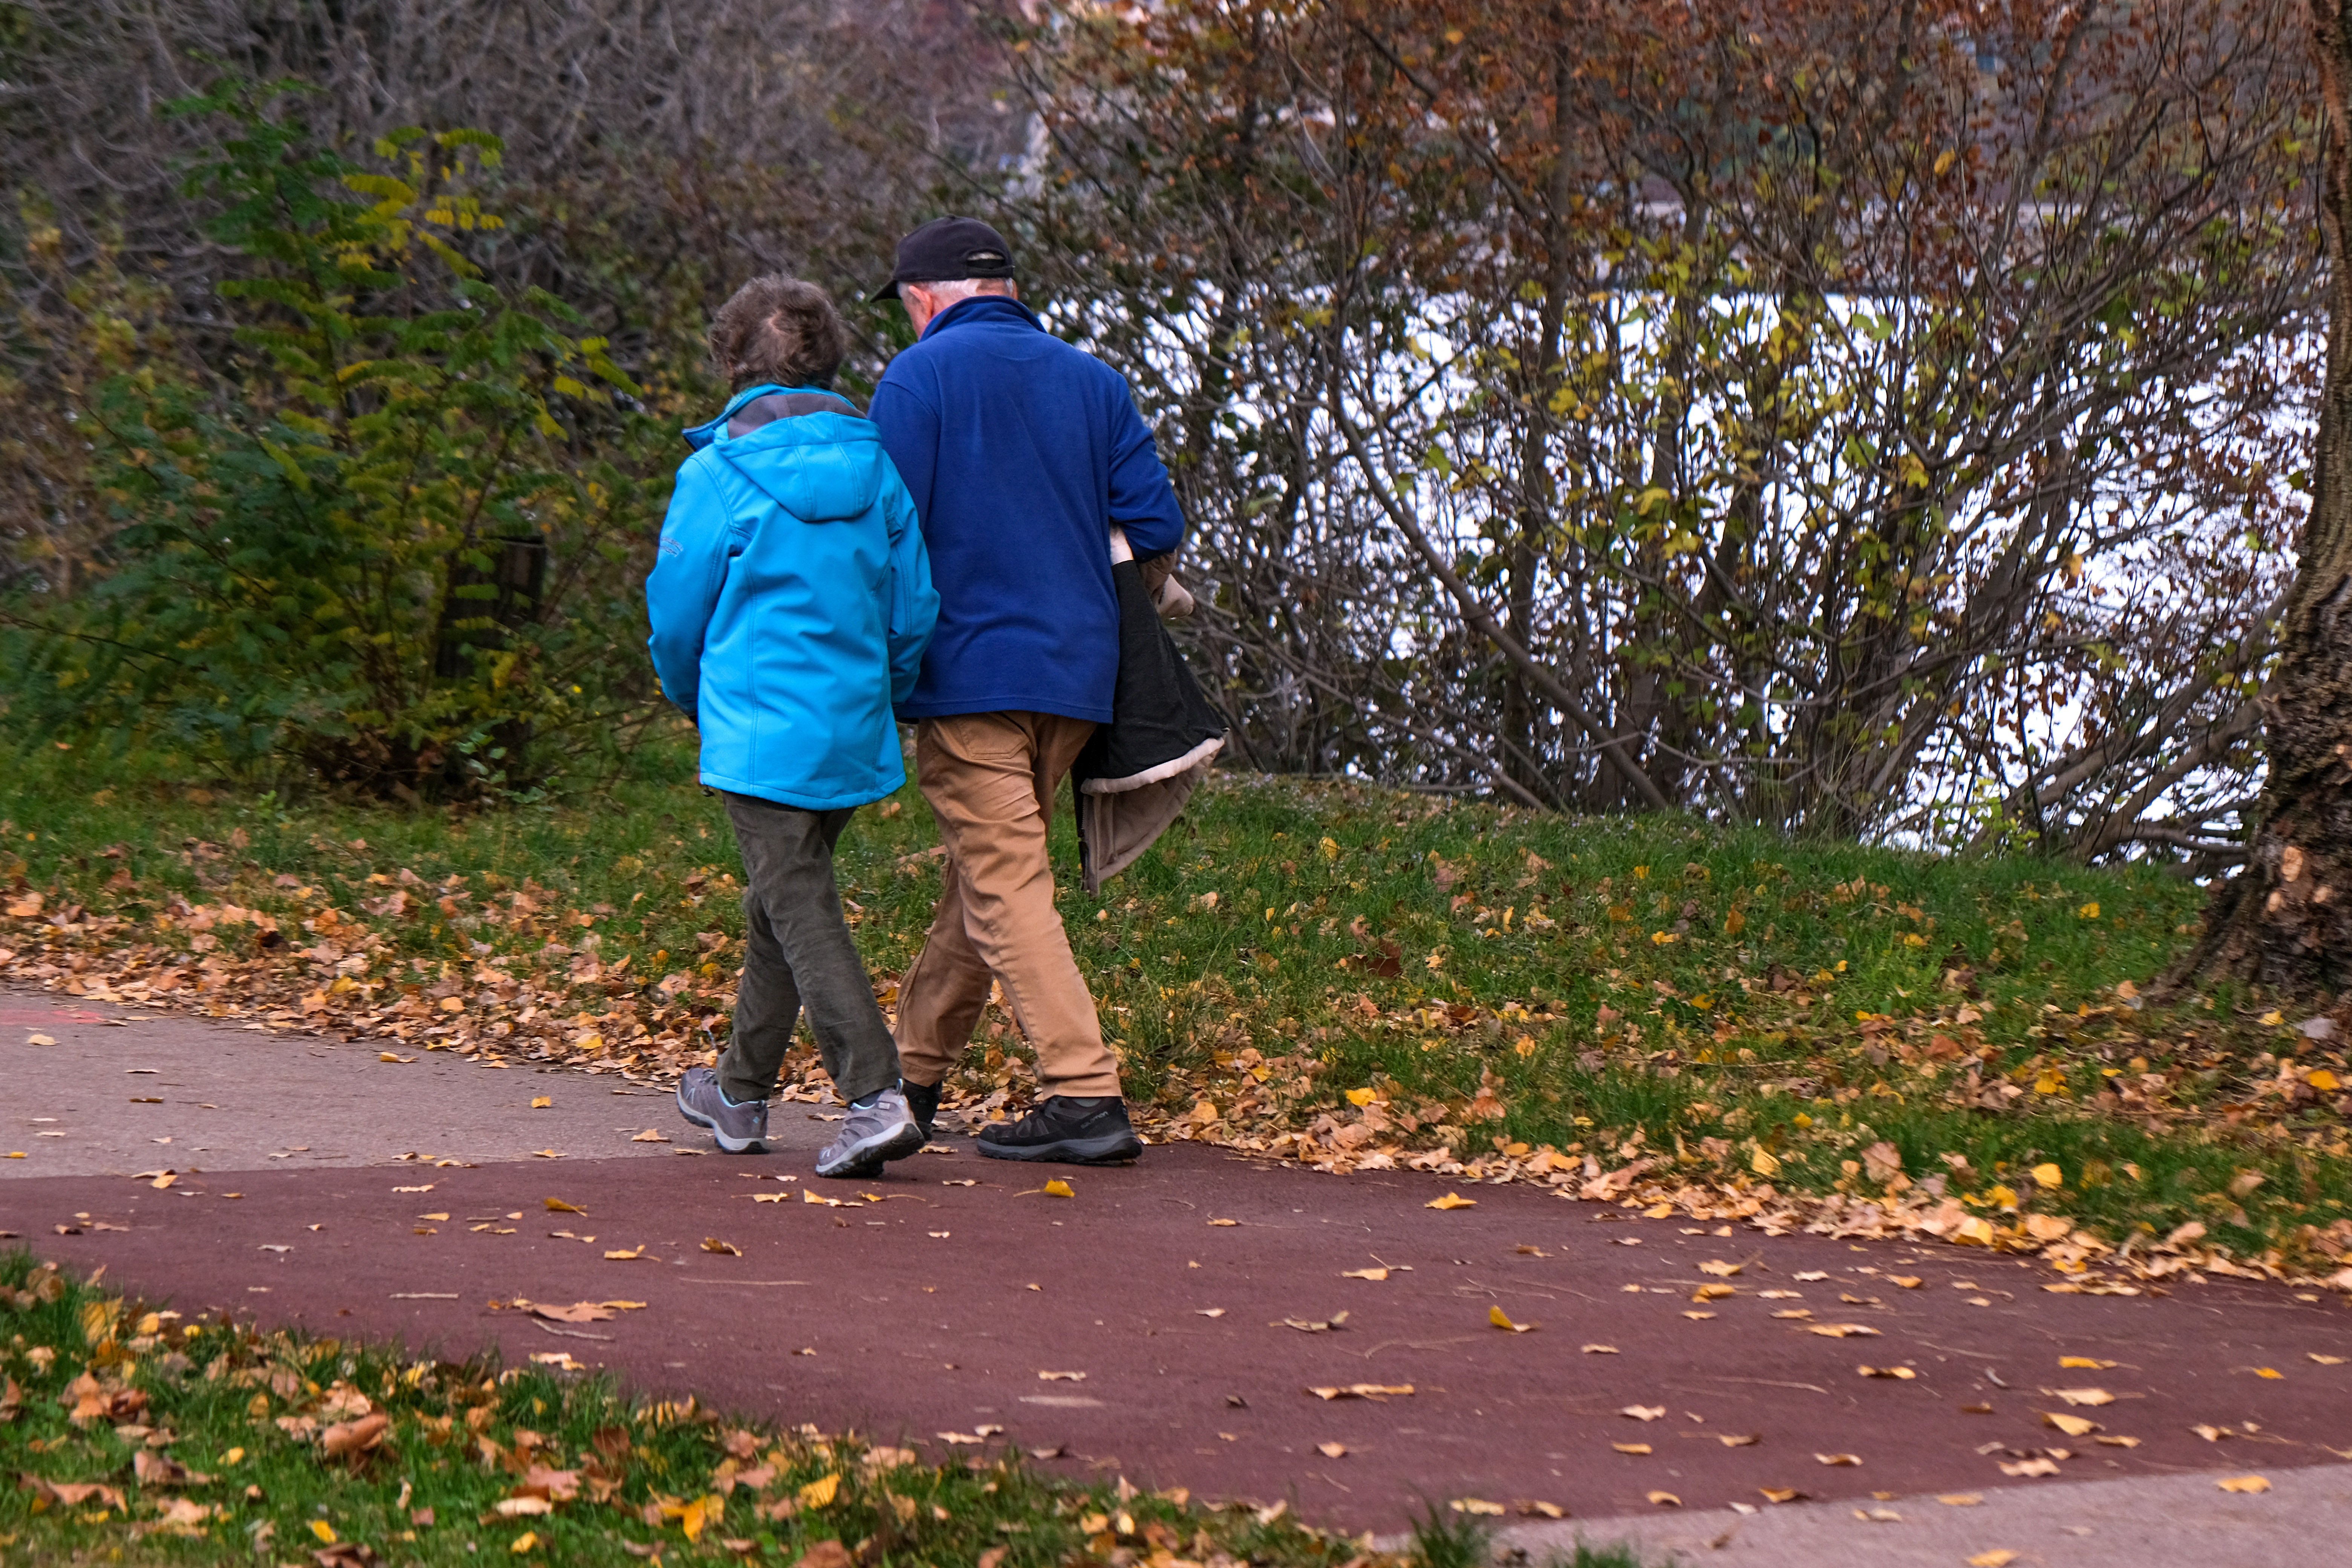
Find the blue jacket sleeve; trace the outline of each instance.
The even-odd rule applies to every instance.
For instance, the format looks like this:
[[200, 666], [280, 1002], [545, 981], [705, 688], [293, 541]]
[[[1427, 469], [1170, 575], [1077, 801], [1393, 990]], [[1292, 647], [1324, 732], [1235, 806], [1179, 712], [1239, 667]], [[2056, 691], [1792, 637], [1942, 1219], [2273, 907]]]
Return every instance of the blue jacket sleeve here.
[[940, 599], [931, 581], [927, 548], [913, 503], [903, 484], [895, 482], [885, 486], [884, 502], [890, 542], [890, 594], [887, 643], [893, 703], [905, 702], [911, 694], [920, 671], [922, 658], [935, 626]]
[[1184, 530], [1181, 508], [1165, 468], [1157, 453], [1154, 438], [1136, 410], [1124, 381], [1113, 374], [1110, 416], [1109, 521], [1122, 528], [1137, 557], [1149, 557], [1172, 552], [1182, 543]]
[[940, 441], [939, 413], [901, 378], [886, 374], [870, 402], [869, 416], [919, 518], [927, 518], [930, 511]]
[[649, 650], [665, 696], [692, 719], [698, 718], [701, 658], [706, 630], [726, 577], [730, 559], [730, 532], [724, 498], [703, 461], [690, 458], [679, 470], [663, 525], [656, 564], [645, 584], [650, 627]]

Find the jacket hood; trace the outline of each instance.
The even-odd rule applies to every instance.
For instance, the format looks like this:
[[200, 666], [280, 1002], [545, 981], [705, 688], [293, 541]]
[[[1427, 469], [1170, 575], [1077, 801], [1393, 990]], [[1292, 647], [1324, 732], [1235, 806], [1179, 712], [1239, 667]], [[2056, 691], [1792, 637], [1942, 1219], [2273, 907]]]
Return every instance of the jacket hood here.
[[686, 433], [688, 437], [759, 488], [790, 515], [810, 524], [861, 518], [875, 506], [883, 489], [887, 460], [876, 429], [866, 418], [853, 412], [817, 413], [773, 420], [739, 437], [727, 435], [727, 421], [742, 404], [783, 388], [759, 385], [735, 395], [718, 419]]

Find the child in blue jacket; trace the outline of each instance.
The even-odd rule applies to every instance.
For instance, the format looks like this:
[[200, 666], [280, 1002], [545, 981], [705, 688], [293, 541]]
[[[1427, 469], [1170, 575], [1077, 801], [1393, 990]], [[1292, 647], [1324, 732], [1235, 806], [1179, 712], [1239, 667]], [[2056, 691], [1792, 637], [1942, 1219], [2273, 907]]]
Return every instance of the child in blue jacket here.
[[866, 417], [829, 387], [849, 341], [830, 298], [814, 284], [772, 275], [747, 283], [717, 314], [710, 335], [714, 360], [737, 390], [717, 419], [685, 433], [695, 450], [679, 469], [646, 590], [653, 659], [664, 693], [700, 728], [700, 781], [723, 794], [746, 868], [747, 952], [730, 1044], [715, 1068], [689, 1068], [677, 1091], [679, 1110], [730, 1153], [763, 1151], [768, 1104], [803, 1006], [826, 1070], [849, 1109], [840, 1135], [817, 1159], [820, 1176], [867, 1177], [924, 1140], [901, 1091], [898, 1054], [842, 914], [833, 868], [833, 848], [856, 807], [894, 793], [905, 781], [892, 706], [912, 691], [939, 606], [910, 497]]

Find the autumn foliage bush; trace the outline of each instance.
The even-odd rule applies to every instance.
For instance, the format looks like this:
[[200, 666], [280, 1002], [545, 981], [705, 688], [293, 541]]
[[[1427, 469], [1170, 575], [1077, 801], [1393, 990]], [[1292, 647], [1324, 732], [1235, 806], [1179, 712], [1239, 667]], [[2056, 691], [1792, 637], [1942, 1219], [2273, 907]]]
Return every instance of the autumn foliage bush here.
[[75, 594], [18, 592], [0, 610], [8, 668], [6, 720], [25, 732], [110, 749], [161, 744], [195, 768], [288, 787], [321, 784], [406, 799], [495, 795], [532, 788], [564, 762], [625, 745], [649, 710], [636, 585], [646, 565], [646, 518], [664, 483], [661, 432], [637, 402], [641, 390], [551, 294], [493, 285], [472, 253], [497, 247], [503, 226], [475, 189], [499, 163], [497, 140], [467, 131], [391, 134], [363, 162], [316, 144], [301, 127], [294, 89], [229, 83], [172, 111], [228, 121], [231, 131], [187, 178], [210, 208], [205, 234], [235, 259], [216, 293], [234, 329], [234, 353], [208, 363], [124, 343], [82, 409], [96, 492], [112, 514], [112, 532]]

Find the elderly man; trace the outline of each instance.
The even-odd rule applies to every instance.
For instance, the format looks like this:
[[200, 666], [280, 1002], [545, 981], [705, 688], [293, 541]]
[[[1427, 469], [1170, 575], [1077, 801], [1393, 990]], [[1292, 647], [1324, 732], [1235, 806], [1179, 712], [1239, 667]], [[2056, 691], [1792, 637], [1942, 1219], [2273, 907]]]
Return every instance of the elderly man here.
[[1182, 542], [1182, 516], [1153, 442], [1119, 374], [1052, 335], [1020, 300], [1010, 248], [994, 228], [971, 218], [942, 217], [901, 241], [891, 282], [875, 296], [902, 300], [919, 340], [893, 359], [872, 400], [871, 418], [916, 504], [941, 607], [915, 689], [896, 711], [916, 724], [919, 784], [935, 813], [947, 852], [942, 892], [923, 950], [902, 981], [897, 1032], [908, 1101], [928, 1135], [942, 1082], [962, 1052], [995, 982], [1036, 1057], [1044, 1094], [1025, 1117], [982, 1130], [980, 1152], [995, 1158], [1090, 1163], [1132, 1161], [1141, 1151], [1122, 1100], [1117, 1066], [1056, 909], [1047, 841], [1055, 790], [1097, 724], [1109, 721], [1120, 646], [1109, 531], [1120, 527], [1139, 559], [1168, 553]]

